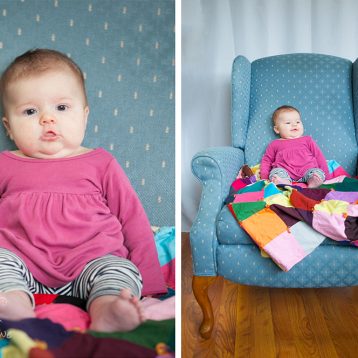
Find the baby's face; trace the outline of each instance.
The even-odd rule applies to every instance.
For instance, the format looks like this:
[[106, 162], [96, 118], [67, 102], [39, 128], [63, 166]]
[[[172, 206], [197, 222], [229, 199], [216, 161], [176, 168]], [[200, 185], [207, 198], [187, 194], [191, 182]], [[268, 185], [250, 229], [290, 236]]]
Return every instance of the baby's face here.
[[89, 110], [86, 103], [82, 87], [79, 81], [70, 69], [64, 68], [49, 70], [43, 73], [11, 82], [6, 89], [4, 100], [4, 106], [6, 110], [6, 116], [2, 119], [10, 136], [14, 141], [21, 153], [27, 156], [37, 158], [61, 158], [75, 155], [81, 152], [81, 146], [85, 132]]
[[276, 121], [274, 128], [275, 133], [279, 134], [281, 138], [286, 139], [291, 139], [298, 138], [302, 136], [304, 131], [303, 125], [299, 113], [293, 110], [285, 111], [280, 113]]

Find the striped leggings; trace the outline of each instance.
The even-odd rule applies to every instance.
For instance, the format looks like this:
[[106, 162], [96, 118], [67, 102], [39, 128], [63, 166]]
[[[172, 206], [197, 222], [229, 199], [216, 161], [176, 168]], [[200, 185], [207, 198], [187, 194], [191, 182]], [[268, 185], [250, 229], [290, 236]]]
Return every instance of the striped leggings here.
[[[303, 177], [297, 180], [294, 181], [298, 182], [302, 182], [307, 183], [312, 176], [316, 174], [317, 175], [323, 180], [321, 181], [325, 181], [325, 175], [323, 171], [319, 168], [313, 168], [308, 170], [307, 170]], [[292, 183], [292, 178], [291, 178], [286, 170], [282, 168], [275, 168], [270, 171], [269, 178], [269, 180], [272, 180], [272, 177], [275, 175], [281, 178], [282, 179], [286, 179], [291, 181]]]
[[58, 294], [77, 297], [87, 301], [87, 309], [95, 298], [105, 295], [118, 295], [121, 289], [126, 288], [130, 289], [133, 295], [139, 297], [141, 296], [142, 282], [142, 278], [136, 266], [129, 260], [119, 257], [111, 255], [107, 255], [93, 260], [88, 263], [78, 277], [74, 280], [61, 287], [53, 288], [45, 285], [36, 280], [26, 266], [22, 259], [15, 254], [8, 250], [0, 248], [0, 292], [13, 291], [25, 291], [29, 296], [34, 307], [34, 302], [33, 293], [41, 293]]

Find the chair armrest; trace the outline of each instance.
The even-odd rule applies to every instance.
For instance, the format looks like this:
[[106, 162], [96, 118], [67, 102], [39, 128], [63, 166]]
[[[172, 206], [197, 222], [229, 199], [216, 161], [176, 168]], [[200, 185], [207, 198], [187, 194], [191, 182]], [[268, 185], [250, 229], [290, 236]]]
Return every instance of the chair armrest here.
[[215, 276], [217, 271], [216, 268], [216, 249], [218, 245], [216, 231], [216, 218], [223, 206], [224, 201], [229, 193], [230, 186], [235, 179], [240, 168], [244, 163], [244, 154], [242, 150], [234, 147], [216, 147], [197, 153], [192, 160], [192, 170], [194, 175], [201, 181], [202, 187], [202, 191], [198, 213], [194, 221], [190, 231], [190, 238], [193, 260], [193, 270], [195, 275], [202, 276]]

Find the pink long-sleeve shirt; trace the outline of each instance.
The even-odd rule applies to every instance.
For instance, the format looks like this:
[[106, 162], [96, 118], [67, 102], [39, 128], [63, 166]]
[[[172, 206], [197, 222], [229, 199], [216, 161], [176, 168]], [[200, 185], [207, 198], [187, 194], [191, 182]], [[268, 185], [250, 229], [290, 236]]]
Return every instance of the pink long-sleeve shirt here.
[[291, 139], [278, 139], [274, 140], [269, 144], [261, 161], [260, 171], [262, 179], [268, 179], [270, 171], [275, 168], [282, 168], [286, 170], [292, 179], [297, 180], [303, 177], [308, 169], [320, 168], [325, 174], [327, 180], [330, 176], [325, 158], [322, 152], [318, 146], [310, 136], [302, 136], [302, 137]]
[[56, 159], [40, 159], [22, 158], [8, 151], [0, 153], [0, 247], [10, 250], [23, 259], [30, 271], [39, 282], [51, 287], [59, 287], [75, 279], [89, 261], [107, 254], [111, 254], [130, 259], [138, 268], [143, 278], [143, 295], [162, 293], [166, 290], [150, 225], [143, 208], [125, 173], [113, 156], [102, 148], [98, 148], [84, 154], [72, 157]]

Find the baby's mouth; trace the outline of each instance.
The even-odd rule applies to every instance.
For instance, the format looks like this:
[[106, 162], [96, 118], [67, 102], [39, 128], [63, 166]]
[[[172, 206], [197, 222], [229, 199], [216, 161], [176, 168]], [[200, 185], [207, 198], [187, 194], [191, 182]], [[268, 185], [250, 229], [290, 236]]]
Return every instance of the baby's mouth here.
[[45, 132], [41, 135], [41, 140], [46, 141], [54, 141], [58, 139], [59, 137], [59, 135], [54, 131], [50, 130]]

